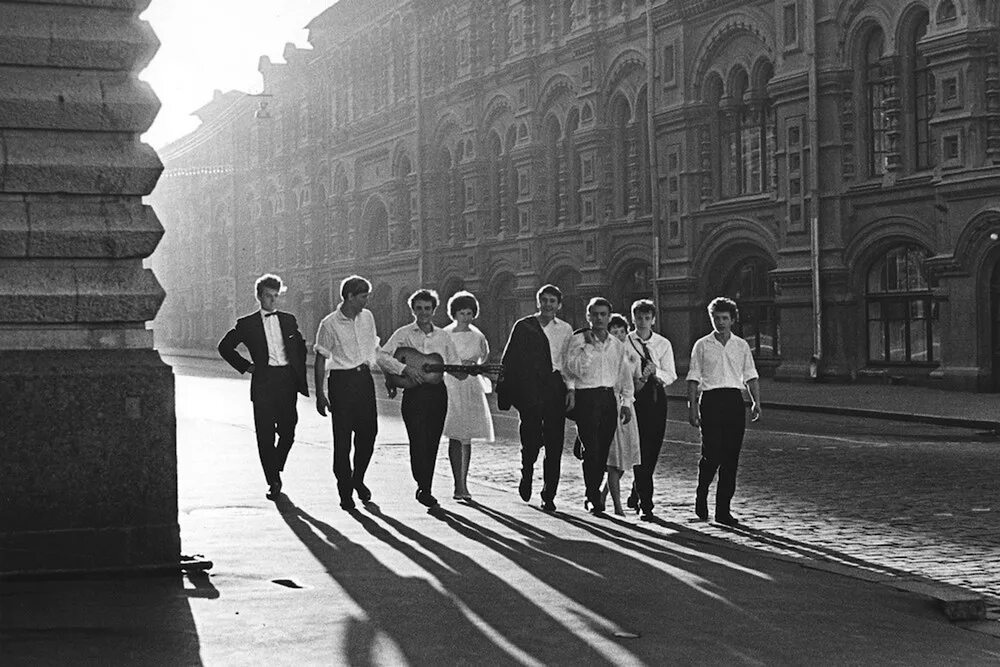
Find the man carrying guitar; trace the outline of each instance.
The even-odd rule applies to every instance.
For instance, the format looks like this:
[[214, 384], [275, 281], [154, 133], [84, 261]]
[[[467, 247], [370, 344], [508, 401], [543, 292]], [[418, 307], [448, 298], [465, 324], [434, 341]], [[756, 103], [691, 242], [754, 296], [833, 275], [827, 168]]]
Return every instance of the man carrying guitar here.
[[[397, 359], [391, 359], [392, 366], [386, 366], [387, 371], [395, 375], [404, 375], [415, 380], [416, 385], [405, 387], [401, 405], [402, 417], [408, 433], [412, 475], [417, 484], [416, 500], [429, 508], [437, 507], [438, 502], [431, 493], [435, 464], [447, 410], [447, 391], [443, 382], [431, 382], [431, 374], [423, 369], [423, 359], [416, 365], [405, 364]], [[396, 330], [382, 348], [390, 356], [399, 348], [408, 347], [424, 355], [435, 353], [441, 357], [446, 365], [459, 365], [461, 362], [452, 338], [447, 332], [433, 324], [432, 318], [439, 301], [436, 291], [421, 288], [411, 295], [408, 302], [415, 321]], [[459, 379], [465, 379], [468, 374], [458, 371], [447, 371]]]
[[[328, 408], [331, 414], [333, 433], [333, 470], [336, 477], [341, 509], [354, 510], [354, 491], [363, 503], [371, 500], [371, 492], [364, 483], [364, 476], [372, 456], [377, 432], [377, 414], [374, 384], [370, 370], [376, 362], [386, 371], [398, 373], [400, 364], [379, 348], [379, 340], [373, 315], [365, 308], [371, 289], [370, 281], [355, 274], [341, 281], [341, 295], [343, 300], [338, 308], [323, 319], [319, 325], [314, 348], [316, 353], [315, 372], [316, 409], [324, 417]], [[354, 465], [352, 470], [350, 455], [352, 432], [354, 440]], [[408, 374], [417, 379], [417, 372], [410, 370]]]

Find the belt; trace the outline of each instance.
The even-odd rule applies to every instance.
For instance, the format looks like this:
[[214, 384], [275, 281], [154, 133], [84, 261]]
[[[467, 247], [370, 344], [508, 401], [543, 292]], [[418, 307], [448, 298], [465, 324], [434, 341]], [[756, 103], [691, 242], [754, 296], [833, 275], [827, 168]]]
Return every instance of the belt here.
[[362, 364], [352, 368], [342, 369], [331, 369], [331, 373], [335, 372], [344, 373], [360, 372], [369, 370], [368, 364]]
[[576, 392], [589, 391], [593, 391], [613, 393], [614, 389], [610, 387], [593, 387], [591, 388], [580, 388], [576, 389]]

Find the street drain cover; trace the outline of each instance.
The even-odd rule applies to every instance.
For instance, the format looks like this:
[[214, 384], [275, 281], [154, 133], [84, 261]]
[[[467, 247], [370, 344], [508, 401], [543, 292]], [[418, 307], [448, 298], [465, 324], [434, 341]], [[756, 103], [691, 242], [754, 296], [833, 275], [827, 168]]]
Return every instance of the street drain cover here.
[[288, 588], [301, 589], [302, 587], [292, 580], [288, 579], [276, 579], [271, 581], [274, 583]]

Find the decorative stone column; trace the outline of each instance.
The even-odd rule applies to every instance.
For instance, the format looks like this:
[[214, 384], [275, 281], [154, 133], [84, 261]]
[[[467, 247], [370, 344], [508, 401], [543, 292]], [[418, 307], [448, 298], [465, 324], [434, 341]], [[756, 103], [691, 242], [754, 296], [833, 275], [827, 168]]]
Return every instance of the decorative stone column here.
[[153, 319], [165, 295], [151, 272], [142, 267], [163, 234], [156, 215], [141, 199], [152, 190], [163, 167], [154, 151], [137, 139], [153, 122], [159, 104], [151, 88], [136, 77], [159, 47], [154, 33], [138, 16], [150, 0], [63, 0], [59, 2], [0, 1], [0, 215], [0, 461], [0, 572], [146, 567], [179, 562], [173, 373], [152, 348], [152, 334], [144, 324]]

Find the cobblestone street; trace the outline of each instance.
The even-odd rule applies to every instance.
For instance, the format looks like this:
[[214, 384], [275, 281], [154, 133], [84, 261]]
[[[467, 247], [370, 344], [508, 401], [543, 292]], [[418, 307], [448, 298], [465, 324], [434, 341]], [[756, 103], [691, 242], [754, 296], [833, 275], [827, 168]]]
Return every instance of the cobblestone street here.
[[[656, 506], [661, 518], [756, 548], [844, 563], [883, 572], [907, 572], [966, 587], [988, 595], [995, 606], [1000, 600], [1000, 508], [995, 471], [1000, 469], [1000, 443], [994, 435], [963, 429], [777, 411], [766, 412], [762, 421], [747, 430], [733, 510], [747, 526], [742, 530], [698, 522], [692, 513], [699, 448], [697, 431], [675, 417], [682, 415], [683, 403], [672, 401], [667, 436], [656, 473]], [[499, 442], [474, 445], [471, 476], [515, 491], [519, 477], [516, 412], [495, 414]], [[583, 488], [579, 462], [573, 458], [569, 447], [574, 431], [569, 427], [563, 461], [563, 475], [557, 503], [561, 509], [582, 509]], [[540, 465], [536, 465], [535, 498], [540, 487]], [[446, 457], [441, 458], [438, 471], [447, 471]], [[623, 489], [630, 485], [630, 474], [623, 481]], [[383, 415], [393, 408], [382, 403]]]

